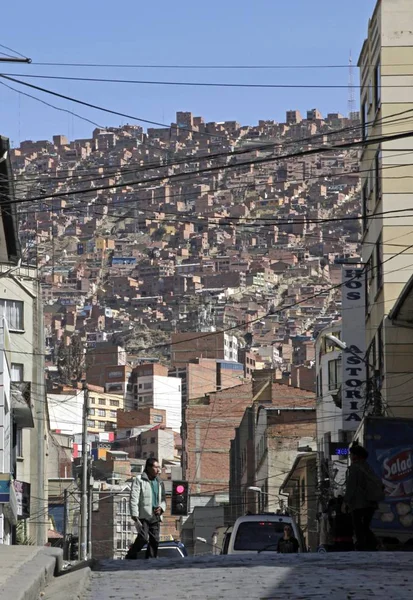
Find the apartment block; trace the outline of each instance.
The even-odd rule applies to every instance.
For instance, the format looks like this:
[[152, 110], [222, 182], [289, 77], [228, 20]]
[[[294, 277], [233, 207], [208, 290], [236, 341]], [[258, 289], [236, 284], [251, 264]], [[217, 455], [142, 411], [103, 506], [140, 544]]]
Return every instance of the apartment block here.
[[[385, 139], [405, 132], [409, 128], [404, 118], [413, 108], [413, 98], [411, 84], [413, 76], [413, 13], [410, 0], [378, 0], [368, 26], [368, 33], [359, 58], [361, 93], [360, 97], [362, 136], [368, 145], [363, 146], [360, 165], [362, 180], [362, 253], [366, 276], [366, 334], [368, 370], [367, 379], [369, 383], [374, 376], [380, 388], [381, 407], [376, 407], [379, 412], [395, 416], [413, 416], [410, 381], [413, 335], [407, 328], [397, 326], [395, 321], [400, 322], [400, 301], [396, 312], [391, 311], [413, 274], [413, 200], [413, 181], [411, 177], [413, 166], [413, 144], [411, 136], [387, 141]], [[403, 295], [404, 300], [409, 296], [408, 288]]]

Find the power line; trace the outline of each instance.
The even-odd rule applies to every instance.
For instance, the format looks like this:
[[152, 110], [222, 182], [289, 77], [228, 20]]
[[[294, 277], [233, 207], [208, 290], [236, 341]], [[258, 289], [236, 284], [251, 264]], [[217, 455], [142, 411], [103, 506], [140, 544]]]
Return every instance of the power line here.
[[22, 58], [26, 59], [28, 58], [19, 52], [9, 47], [2, 44], [0, 44], [0, 47], [5, 49], [11, 52], [16, 55], [20, 56]]
[[[311, 155], [327, 152], [339, 149], [346, 149], [377, 144], [381, 142], [392, 141], [408, 138], [413, 136], [413, 130], [405, 132], [386, 136], [381, 136], [360, 141], [356, 141], [338, 144], [334, 146], [327, 146], [318, 148], [314, 148], [287, 154], [237, 162], [237, 163], [207, 167], [187, 172], [173, 174], [153, 177], [145, 179], [119, 183], [110, 184], [103, 186], [97, 186], [92, 190], [88, 188], [73, 191], [59, 192], [23, 200], [9, 201], [12, 203], [33, 202], [50, 198], [65, 197], [72, 195], [101, 191], [136, 185], [145, 184], [180, 178], [195, 176], [205, 173], [209, 173], [224, 170], [240, 168], [246, 166], [262, 164], [279, 161], [285, 159]], [[83, 103], [84, 101], [75, 101]]]
[[[210, 153], [203, 155], [190, 155], [178, 160], [161, 163], [151, 163], [158, 168], [165, 168], [180, 164], [185, 164], [193, 162], [199, 162], [202, 160], [210, 160], [222, 157], [231, 157], [240, 154], [247, 154], [256, 151], [261, 150], [265, 151], [272, 147], [277, 146], [285, 147], [302, 143], [307, 141], [313, 143], [315, 139], [341, 133], [361, 131], [362, 127], [360, 124], [355, 126], [346, 127], [324, 132], [289, 142], [278, 142], [269, 144], [250, 146], [240, 150], [228, 152]], [[391, 118], [391, 124], [402, 121], [411, 120], [411, 116], [400, 119], [394, 119], [394, 117], [399, 116], [413, 112], [413, 108], [376, 120], [371, 121], [368, 124], [383, 122]], [[117, 169], [114, 173], [123, 174], [140, 171], [138, 169], [128, 169]], [[165, 153], [169, 150], [152, 144], [147, 144], [151, 148], [159, 149]], [[57, 177], [51, 178], [44, 178], [44, 182], [63, 179], [67, 180], [67, 177], [61, 178]], [[6, 86], [17, 93], [21, 93], [19, 90]], [[148, 168], [152, 164], [148, 163], [143, 169]], [[71, 112], [83, 120], [84, 117]], [[50, 104], [51, 108], [61, 109]], [[165, 127], [170, 128], [170, 126], [163, 124]], [[28, 95], [34, 99], [38, 98]], [[37, 99], [41, 102], [43, 100]]]
[[49, 107], [59, 111], [67, 113], [93, 125], [99, 128], [103, 128], [103, 126], [68, 109], [61, 108], [51, 104], [45, 101], [30, 94], [16, 89], [8, 85], [1, 81], [0, 84], [12, 91], [35, 100]]
[[[16, 79], [15, 78], [5, 74], [0, 74], [1, 77], [14, 82], [48, 94], [86, 106], [90, 108], [98, 110], [133, 120], [162, 127], [171, 127], [159, 122], [133, 116], [97, 106], [93, 104], [84, 101], [78, 100], [51, 90], [47, 90], [44, 88]], [[202, 132], [191, 128], [183, 127], [179, 127], [180, 130], [187, 131], [199, 135], [204, 135], [208, 137], [227, 139], [218, 134], [210, 134], [206, 132]]]
[[[35, 79], [44, 79], [85, 82], [126, 84], [168, 86], [189, 87], [210, 87], [233, 88], [262, 89], [348, 89], [348, 84], [289, 84], [245, 83], [213, 82], [193, 82], [171, 81], [159, 81], [137, 80], [119, 79], [88, 77], [60, 76], [17, 73], [10, 73], [10, 77], [19, 77]], [[404, 85], [382, 85], [381, 88], [411, 88], [410, 84]], [[362, 89], [363, 85], [355, 85], [352, 87]], [[405, 76], [408, 74], [401, 74], [398, 76]]]
[[[125, 68], [164, 69], [196, 69], [237, 70], [280, 70], [295, 69], [299, 70], [318, 69], [348, 69], [348, 64], [323, 64], [283, 65], [247, 65], [243, 64], [239, 65], [231, 64], [225, 65], [213, 65], [191, 64], [186, 65], [178, 64], [145, 64], [93, 63], [38, 62], [36, 61], [31, 64], [38, 66], [78, 67], [105, 68]], [[391, 66], [408, 66], [409, 63], [402, 64], [382, 65], [382, 67]], [[377, 66], [375, 65], [363, 65], [366, 66]]]

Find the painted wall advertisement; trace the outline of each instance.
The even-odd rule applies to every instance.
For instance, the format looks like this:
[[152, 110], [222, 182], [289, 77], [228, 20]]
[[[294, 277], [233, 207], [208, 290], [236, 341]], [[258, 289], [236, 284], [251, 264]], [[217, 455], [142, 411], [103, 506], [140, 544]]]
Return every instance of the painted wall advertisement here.
[[343, 431], [355, 431], [358, 427], [363, 416], [366, 394], [366, 371], [365, 358], [366, 352], [365, 329], [365, 280], [363, 267], [344, 265], [342, 272], [342, 340], [346, 345], [346, 349], [342, 353], [342, 405]]
[[373, 521], [373, 527], [387, 530], [402, 531], [413, 534], [413, 420], [403, 420], [383, 418], [370, 419], [366, 425], [365, 438], [365, 445], [369, 453], [368, 461], [376, 473], [382, 480], [384, 486], [385, 498], [379, 505], [379, 509], [375, 514]]

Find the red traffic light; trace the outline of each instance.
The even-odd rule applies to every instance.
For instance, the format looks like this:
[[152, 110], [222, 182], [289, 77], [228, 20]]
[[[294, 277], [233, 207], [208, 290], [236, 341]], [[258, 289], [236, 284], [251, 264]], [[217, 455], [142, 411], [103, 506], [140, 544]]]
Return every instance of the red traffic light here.
[[185, 487], [183, 485], [179, 484], [178, 486], [177, 484], [176, 491], [179, 495], [180, 494], [184, 493], [185, 489]]

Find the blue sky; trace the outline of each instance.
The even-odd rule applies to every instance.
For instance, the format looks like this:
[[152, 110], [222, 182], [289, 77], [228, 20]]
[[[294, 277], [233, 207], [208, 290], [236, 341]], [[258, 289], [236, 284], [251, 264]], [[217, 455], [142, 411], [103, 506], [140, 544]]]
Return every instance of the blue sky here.
[[[350, 0], [340, 3], [330, 0], [211, 0], [202, 3], [196, 0], [159, 1], [124, 0], [117, 2], [106, 0], [73, 0], [69, 3], [44, 0], [34, 3], [30, 0], [7, 2], [2, 7], [2, 29], [0, 43], [31, 57], [34, 62], [67, 62], [152, 64], [258, 64], [262, 65], [347, 64], [350, 50], [356, 63], [367, 29], [368, 20], [376, 0]], [[243, 124], [254, 124], [260, 119], [284, 120], [285, 110], [296, 108], [303, 112], [316, 106], [323, 112], [347, 112], [347, 89], [238, 89], [154, 86], [26, 79], [28, 81], [64, 94], [142, 118], [169, 123], [174, 120], [175, 111], [188, 110], [210, 121], [237, 120]], [[35, 65], [2, 65], [2, 73], [40, 74], [149, 80], [303, 84], [347, 85], [348, 69], [237, 71], [43, 67]], [[70, 139], [90, 136], [93, 126], [67, 114], [61, 113], [0, 86], [0, 133], [9, 137], [15, 146], [24, 139], [50, 139], [53, 134], [67, 135]], [[102, 125], [116, 126], [129, 120], [102, 113], [33, 91], [26, 91], [63, 108], [68, 108]], [[354, 69], [356, 84], [359, 75]]]

